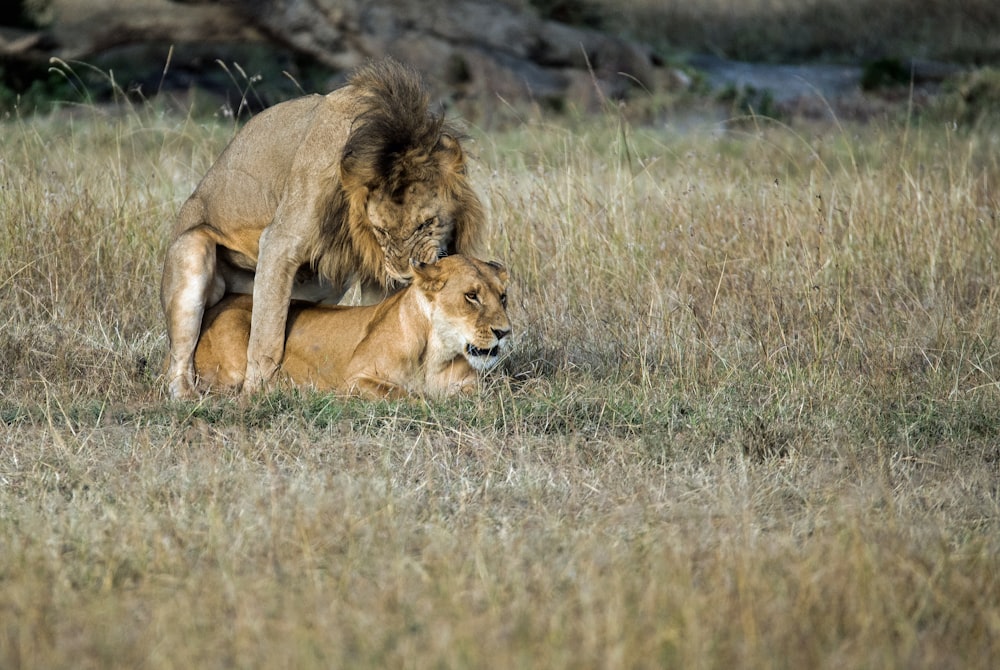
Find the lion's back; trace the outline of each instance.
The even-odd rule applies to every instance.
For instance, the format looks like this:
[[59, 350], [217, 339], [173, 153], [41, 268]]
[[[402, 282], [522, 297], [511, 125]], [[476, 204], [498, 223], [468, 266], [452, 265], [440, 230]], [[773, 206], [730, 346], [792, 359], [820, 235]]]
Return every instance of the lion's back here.
[[[315, 151], [308, 143], [308, 136], [324, 102], [324, 96], [313, 95], [290, 100], [271, 107], [252, 118], [235, 136], [203, 178], [191, 198], [201, 200], [209, 211], [213, 224], [217, 225], [231, 218], [244, 219], [255, 209], [260, 209], [264, 225], [268, 223], [283, 192], [297, 156], [304, 146]], [[337, 147], [321, 147], [322, 153], [328, 156]]]

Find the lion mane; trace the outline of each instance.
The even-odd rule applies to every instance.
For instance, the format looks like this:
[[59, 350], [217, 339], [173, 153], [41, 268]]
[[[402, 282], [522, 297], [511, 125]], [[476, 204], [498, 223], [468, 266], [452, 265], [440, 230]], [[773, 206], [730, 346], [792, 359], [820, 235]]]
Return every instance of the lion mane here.
[[[316, 249], [322, 250], [322, 241], [350, 240], [362, 266], [386, 287], [393, 287], [395, 282], [382, 271], [382, 251], [371, 234], [369, 217], [366, 209], [369, 192], [387, 193], [393, 200], [402, 200], [408, 186], [414, 183], [436, 182], [451, 203], [454, 230], [445, 252], [449, 254], [475, 249], [479, 243], [484, 215], [481, 202], [467, 180], [463, 164], [455, 170], [441, 170], [437, 158], [446, 153], [458, 164], [463, 160], [459, 143], [466, 138], [455, 125], [447, 122], [443, 114], [428, 113], [429, 102], [427, 94], [411, 71], [390, 59], [370, 63], [356, 71], [348, 82], [358, 90], [361, 109], [354, 121], [355, 125], [344, 147], [341, 159], [342, 187], [335, 190], [328, 215], [324, 217]], [[330, 276], [336, 271], [319, 257], [312, 259], [315, 268], [323, 275]]]
[[255, 116], [239, 131], [179, 211], [164, 265], [160, 299], [166, 316], [169, 351], [166, 368], [169, 393], [176, 398], [194, 395], [194, 352], [205, 311], [231, 293], [253, 294], [255, 306], [248, 344], [245, 394], [263, 387], [282, 361], [287, 311], [292, 298], [317, 303], [337, 304], [352, 284], [359, 284], [363, 303], [376, 302], [412, 281], [411, 260], [427, 264], [452, 253], [474, 254], [484, 226], [484, 210], [467, 177], [461, 142], [465, 139], [443, 114], [430, 111], [428, 96], [415, 72], [391, 59], [367, 63], [352, 74], [345, 86], [324, 96], [307, 96], [276, 105]]

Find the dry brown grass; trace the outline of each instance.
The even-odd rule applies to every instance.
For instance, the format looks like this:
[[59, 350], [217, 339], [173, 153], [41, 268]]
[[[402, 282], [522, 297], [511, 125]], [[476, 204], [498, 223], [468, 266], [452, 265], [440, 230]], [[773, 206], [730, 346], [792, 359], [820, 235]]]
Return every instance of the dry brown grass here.
[[574, 126], [532, 120], [514, 132], [478, 137], [473, 175], [494, 222], [491, 253], [512, 267], [518, 348], [480, 398], [435, 404], [346, 401], [308, 393], [275, 393], [245, 407], [220, 397], [196, 403], [168, 403], [156, 375], [166, 345], [155, 293], [169, 220], [233, 129], [139, 112], [7, 122], [0, 131], [0, 525], [0, 667], [826, 667], [987, 668], [1000, 656], [1000, 471], [997, 356], [998, 137], [995, 133], [911, 126], [793, 129], [751, 123], [726, 133], [678, 135], [601, 120]]

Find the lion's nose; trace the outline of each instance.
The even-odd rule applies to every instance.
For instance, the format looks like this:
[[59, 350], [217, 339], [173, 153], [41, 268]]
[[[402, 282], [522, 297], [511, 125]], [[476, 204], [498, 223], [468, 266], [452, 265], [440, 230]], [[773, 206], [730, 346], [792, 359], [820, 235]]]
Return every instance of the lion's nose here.
[[498, 341], [502, 340], [510, 334], [510, 329], [500, 329], [492, 328], [491, 330]]

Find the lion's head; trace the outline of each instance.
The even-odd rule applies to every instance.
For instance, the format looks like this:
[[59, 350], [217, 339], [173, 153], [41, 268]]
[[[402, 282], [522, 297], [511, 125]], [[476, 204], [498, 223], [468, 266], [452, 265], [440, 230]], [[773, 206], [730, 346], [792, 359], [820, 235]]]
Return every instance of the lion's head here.
[[414, 72], [394, 61], [379, 61], [360, 68], [349, 82], [359, 92], [362, 108], [341, 155], [340, 170], [343, 200], [351, 230], [352, 241], [373, 279], [388, 287], [412, 281], [411, 260], [428, 264], [450, 253], [473, 253], [485, 219], [481, 203], [468, 182], [459, 134], [442, 116], [428, 112], [428, 98]]
[[457, 355], [461, 353], [476, 370], [484, 371], [494, 366], [510, 342], [511, 326], [506, 312], [508, 271], [500, 263], [483, 261], [465, 256], [448, 256], [435, 263], [413, 262], [414, 284], [427, 299], [427, 307], [435, 336], [446, 350]]

